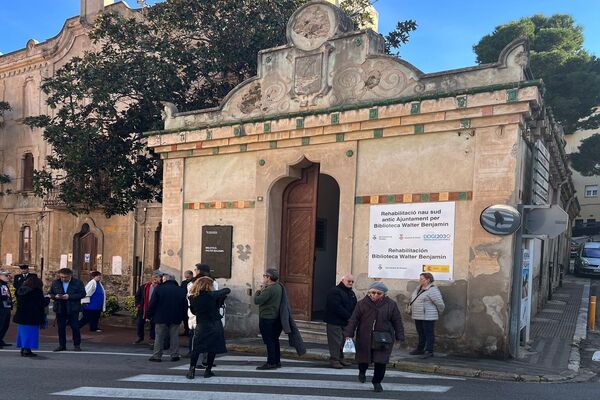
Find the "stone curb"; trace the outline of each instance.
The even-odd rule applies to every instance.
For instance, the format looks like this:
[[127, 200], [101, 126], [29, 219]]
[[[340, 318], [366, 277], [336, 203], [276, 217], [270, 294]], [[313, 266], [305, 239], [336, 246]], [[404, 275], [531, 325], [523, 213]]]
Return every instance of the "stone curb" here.
[[588, 303], [589, 299], [591, 284], [590, 279], [587, 279], [584, 284], [584, 288], [582, 294], [581, 303], [579, 309], [575, 332], [574, 333], [572, 341], [568, 364], [568, 369], [576, 373], [579, 372], [581, 360], [580, 351], [580, 344], [587, 336], [587, 324], [589, 307]]
[[[539, 375], [517, 374], [508, 372], [483, 370], [472, 368], [440, 365], [428, 363], [417, 363], [409, 361], [397, 361], [390, 362], [393, 368], [407, 372], [422, 373], [433, 373], [442, 375], [505, 381], [521, 382], [554, 383], [561, 382], [573, 379], [578, 375], [575, 371], [568, 371], [560, 375]], [[295, 351], [287, 349], [282, 349], [281, 354], [288, 358], [321, 361], [325, 361], [329, 359], [328, 353], [320, 353], [308, 350], [306, 354], [299, 357]], [[243, 353], [250, 353], [263, 355], [267, 353], [264, 346], [249, 344], [227, 343], [228, 350]]]

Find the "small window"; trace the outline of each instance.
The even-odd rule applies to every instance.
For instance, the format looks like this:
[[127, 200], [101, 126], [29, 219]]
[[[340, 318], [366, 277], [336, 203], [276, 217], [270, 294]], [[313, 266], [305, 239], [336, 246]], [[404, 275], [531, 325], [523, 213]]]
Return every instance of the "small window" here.
[[576, 219], [575, 222], [575, 226], [583, 226], [584, 224], [584, 220], [582, 219]]
[[23, 158], [23, 184], [22, 191], [33, 191], [33, 181], [34, 161], [32, 153], [26, 153]]
[[585, 197], [589, 198], [590, 197], [597, 197], [598, 195], [598, 185], [586, 185], [585, 188]]
[[20, 241], [19, 262], [22, 264], [29, 264], [31, 261], [31, 228], [28, 226], [23, 226], [20, 231], [20, 238], [19, 243]]

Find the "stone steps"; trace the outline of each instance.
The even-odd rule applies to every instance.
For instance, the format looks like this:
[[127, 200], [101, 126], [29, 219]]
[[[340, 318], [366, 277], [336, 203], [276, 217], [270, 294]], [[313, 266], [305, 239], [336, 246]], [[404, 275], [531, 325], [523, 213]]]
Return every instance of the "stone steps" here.
[[326, 323], [322, 322], [314, 321], [301, 321], [297, 320], [296, 323], [304, 341], [307, 342], [314, 343], [327, 344]]

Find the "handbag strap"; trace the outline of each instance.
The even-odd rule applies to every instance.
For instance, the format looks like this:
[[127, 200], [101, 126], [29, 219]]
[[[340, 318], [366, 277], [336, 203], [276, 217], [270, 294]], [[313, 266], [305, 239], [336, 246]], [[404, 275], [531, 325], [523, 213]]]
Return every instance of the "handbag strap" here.
[[[415, 298], [411, 301], [410, 300], [409, 306], [411, 306], [416, 300], [419, 296], [428, 290], [427, 288], [427, 290], [423, 290], [419, 291], [419, 292]], [[435, 285], [431, 285], [430, 287], [434, 286]]]

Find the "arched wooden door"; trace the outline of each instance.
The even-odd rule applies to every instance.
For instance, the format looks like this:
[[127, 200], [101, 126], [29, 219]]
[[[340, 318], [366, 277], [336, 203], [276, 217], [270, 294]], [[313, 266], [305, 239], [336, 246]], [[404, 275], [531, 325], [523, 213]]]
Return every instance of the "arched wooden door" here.
[[91, 232], [88, 224], [83, 224], [81, 232], [75, 235], [74, 240], [74, 255], [73, 259], [74, 263], [73, 268], [75, 276], [86, 283], [90, 280], [90, 272], [96, 270], [96, 260], [98, 244], [98, 241], [95, 234]]
[[315, 239], [319, 167], [318, 163], [302, 170], [302, 175], [300, 180], [290, 183], [283, 194], [281, 253], [281, 280], [285, 284], [294, 318], [301, 320], [310, 320], [312, 307], [312, 281], [314, 265]]

